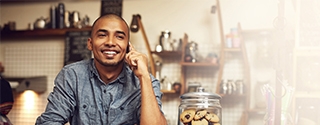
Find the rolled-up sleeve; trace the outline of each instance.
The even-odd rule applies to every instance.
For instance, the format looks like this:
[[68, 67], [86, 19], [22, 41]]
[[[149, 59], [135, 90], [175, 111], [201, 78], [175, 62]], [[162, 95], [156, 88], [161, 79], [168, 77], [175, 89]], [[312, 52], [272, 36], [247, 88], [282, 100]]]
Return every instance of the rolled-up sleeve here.
[[163, 93], [162, 93], [160, 88], [160, 84], [159, 80], [156, 79], [151, 75], [153, 87], [155, 95], [156, 98], [160, 109], [162, 109], [162, 102], [161, 101]]
[[[152, 81], [152, 86], [154, 91], [155, 97], [157, 101], [160, 111], [163, 113], [162, 108], [162, 101], [161, 101], [163, 94], [161, 91], [160, 87], [160, 83], [158, 79], [157, 79], [152, 75], [150, 73], [151, 83]], [[138, 119], [140, 119], [141, 111], [140, 112], [141, 107], [141, 103], [138, 104], [136, 108], [138, 109], [136, 114], [138, 117]]]

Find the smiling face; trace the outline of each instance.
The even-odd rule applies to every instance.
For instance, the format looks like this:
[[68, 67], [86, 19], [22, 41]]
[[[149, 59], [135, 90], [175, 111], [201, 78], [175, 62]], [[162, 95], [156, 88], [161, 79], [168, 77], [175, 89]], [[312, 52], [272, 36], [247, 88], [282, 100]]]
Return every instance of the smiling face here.
[[98, 19], [94, 24], [92, 28], [91, 34], [91, 38], [89, 38], [87, 43], [88, 47], [88, 49], [92, 51], [95, 59], [95, 62], [96, 66], [106, 66], [104, 67], [115, 66], [121, 64], [124, 60], [129, 40], [129, 29], [127, 24], [121, 18], [114, 15], [110, 15], [112, 16], [105, 16], [101, 18]]

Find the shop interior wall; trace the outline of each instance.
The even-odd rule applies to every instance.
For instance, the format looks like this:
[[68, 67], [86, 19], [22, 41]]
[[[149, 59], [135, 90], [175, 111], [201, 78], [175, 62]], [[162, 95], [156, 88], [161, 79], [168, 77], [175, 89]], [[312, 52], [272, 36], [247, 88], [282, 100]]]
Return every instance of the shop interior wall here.
[[[210, 51], [219, 52], [220, 44], [218, 19], [216, 13], [211, 13], [212, 6], [217, 2], [214, 0], [123, 0], [123, 10], [122, 15], [129, 24], [133, 14], [140, 14], [152, 51], [158, 42], [161, 31], [166, 30], [170, 30], [172, 34], [172, 39], [177, 39], [182, 38], [185, 33], [188, 34], [190, 40], [197, 42], [202, 50], [202, 54], [205, 55]], [[44, 110], [47, 101], [46, 98], [52, 89], [53, 85], [53, 80], [63, 65], [64, 38], [31, 38], [33, 39], [15, 40], [3, 40], [0, 44], [1, 49], [0, 60], [6, 68], [4, 75], [9, 76], [22, 76], [20, 77], [31, 76], [44, 75], [48, 76], [48, 87], [47, 92], [40, 94], [35, 94], [34, 103], [33, 107], [25, 107], [23, 103], [31, 97], [25, 99], [22, 94], [16, 94], [16, 102], [13, 109], [8, 115], [14, 124], [34, 124], [36, 117], [40, 115]], [[227, 33], [233, 28], [237, 27], [239, 21], [244, 30], [268, 29], [273, 29], [273, 21], [277, 14], [277, 0], [257, 0], [253, 1], [247, 0], [220, 0], [224, 32]], [[33, 23], [37, 18], [44, 17], [49, 17], [49, 10], [51, 5], [57, 5], [58, 2], [20, 2], [12, 3], [0, 4], [1, 19], [0, 17], [1, 26], [9, 21], [16, 21], [16, 30], [23, 30], [27, 29], [29, 23]], [[100, 15], [100, 1], [96, 0], [90, 1], [64, 1], [66, 10], [73, 11], [75, 10], [80, 12], [81, 16], [88, 15], [91, 23]], [[177, 118], [177, 109], [179, 102], [179, 98], [164, 97], [164, 111], [168, 117]], [[132, 33], [131, 41], [136, 48], [146, 53], [141, 32]], [[175, 124], [177, 119], [169, 119]], [[179, 68], [179, 66], [173, 64], [173, 66]]]

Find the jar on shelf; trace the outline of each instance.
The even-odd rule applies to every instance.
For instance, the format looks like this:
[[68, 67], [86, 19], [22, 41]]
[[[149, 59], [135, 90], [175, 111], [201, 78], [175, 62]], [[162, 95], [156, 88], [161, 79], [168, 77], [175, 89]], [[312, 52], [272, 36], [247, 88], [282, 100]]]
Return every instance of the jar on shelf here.
[[171, 40], [171, 32], [168, 30], [164, 30], [166, 31], [162, 31], [159, 39], [161, 40], [159, 40], [161, 47], [162, 45], [162, 49], [166, 51], [173, 51], [173, 47], [172, 43], [173, 44]]
[[179, 106], [178, 125], [183, 125], [187, 124], [189, 125], [206, 124], [210, 125], [211, 124], [218, 124], [222, 125], [222, 108], [220, 104], [221, 96], [217, 94], [205, 92], [203, 87], [198, 87], [196, 92], [192, 92], [184, 94], [180, 97], [181, 101]]
[[184, 58], [185, 62], [190, 62], [194, 63], [199, 61], [198, 58], [198, 44], [195, 42], [192, 41], [188, 43], [185, 48], [185, 56]]

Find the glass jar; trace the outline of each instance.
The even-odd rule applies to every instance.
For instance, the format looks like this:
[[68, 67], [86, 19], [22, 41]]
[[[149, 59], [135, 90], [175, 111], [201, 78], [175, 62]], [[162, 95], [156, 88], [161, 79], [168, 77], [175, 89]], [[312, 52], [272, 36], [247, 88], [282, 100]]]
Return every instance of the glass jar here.
[[220, 104], [220, 99], [222, 98], [218, 94], [205, 92], [203, 87], [198, 87], [196, 92], [192, 92], [184, 94], [179, 98], [181, 98], [181, 102], [179, 106], [178, 125], [194, 125], [203, 124], [207, 125], [216, 124], [222, 125], [222, 108]]
[[173, 51], [172, 41], [171, 40], [170, 35], [171, 37], [171, 32], [168, 30], [163, 31], [161, 32], [160, 41], [160, 45], [161, 45], [163, 50], [168, 51]]
[[185, 62], [190, 62], [194, 63], [199, 61], [198, 58], [198, 44], [195, 42], [192, 41], [188, 43], [187, 44], [185, 48], [185, 56], [184, 58]]

